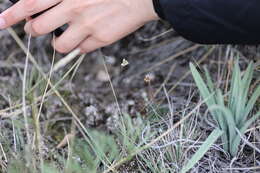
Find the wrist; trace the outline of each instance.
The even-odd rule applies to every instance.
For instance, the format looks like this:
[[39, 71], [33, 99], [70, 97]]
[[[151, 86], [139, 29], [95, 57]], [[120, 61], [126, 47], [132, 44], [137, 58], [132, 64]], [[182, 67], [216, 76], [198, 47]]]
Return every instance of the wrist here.
[[155, 10], [155, 9], [154, 5], [153, 0], [143, 0], [145, 4], [144, 8], [145, 7], [147, 7], [148, 20], [152, 21], [153, 20], [159, 20], [159, 17]]
[[146, 1], [148, 12], [150, 18], [148, 19], [153, 20], [159, 20], [159, 17], [155, 10], [155, 9], [154, 5], [153, 0], [144, 0], [142, 1]]
[[[138, 15], [141, 15], [138, 17], [141, 17], [144, 23], [151, 22], [149, 21], [159, 20], [159, 18], [154, 8], [153, 0], [135, 0], [135, 6], [136, 10], [137, 8]], [[134, 2], [134, 1], [130, 0], [130, 1]]]
[[165, 19], [165, 18], [162, 8], [160, 4], [160, 0], [152, 0], [153, 2], [154, 10], [157, 14], [159, 17], [159, 18], [164, 19]]

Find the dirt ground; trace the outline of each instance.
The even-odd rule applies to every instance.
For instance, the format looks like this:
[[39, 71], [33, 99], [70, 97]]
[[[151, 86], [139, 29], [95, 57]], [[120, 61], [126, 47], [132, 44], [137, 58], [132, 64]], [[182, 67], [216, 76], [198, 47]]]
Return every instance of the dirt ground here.
[[[251, 60], [255, 62], [260, 61], [260, 49], [256, 46], [240, 46], [198, 45], [182, 38], [174, 31], [170, 27], [167, 23], [161, 22], [155, 22], [147, 25], [128, 37], [106, 48], [101, 49], [102, 54], [98, 51], [86, 55], [74, 75], [63, 81], [58, 90], [63, 94], [70, 105], [77, 114], [86, 127], [98, 129], [111, 133], [117, 128], [117, 123], [119, 114], [115, 98], [110, 85], [108, 76], [104, 67], [103, 56], [122, 112], [128, 113], [134, 119], [138, 114], [149, 120], [149, 103], [155, 105], [167, 106], [167, 97], [162, 85], [163, 84], [168, 92], [169, 96], [172, 101], [174, 111], [178, 112], [185, 106], [191, 93], [195, 95], [190, 102], [191, 105], [196, 105], [199, 99], [197, 91], [195, 91], [195, 85], [189, 72], [189, 62], [199, 63], [201, 67], [206, 66], [210, 71], [215, 80], [221, 81], [222, 73], [225, 73], [231, 56], [226, 54], [229, 49], [241, 56], [242, 64], [246, 64]], [[0, 31], [0, 44], [1, 48], [0, 57], [0, 110], [3, 110], [17, 103], [21, 103], [22, 72], [24, 68], [25, 54], [7, 30]], [[67, 110], [63, 107], [59, 99], [54, 96], [50, 96], [43, 110], [45, 116], [40, 119], [44, 121], [50, 120], [54, 123], [50, 130], [50, 140], [53, 145], [57, 145], [64, 135], [60, 132], [65, 129], [69, 130], [71, 123], [71, 116]], [[51, 35], [31, 39], [30, 50], [43, 70], [47, 73], [50, 69], [53, 51], [50, 45]], [[247, 167], [252, 165], [255, 160], [260, 160], [259, 155], [249, 155], [245, 154], [238, 163], [237, 167]], [[13, 28], [26, 46], [28, 42], [28, 37], [22, 30], [23, 24], [19, 24]], [[58, 80], [74, 64], [76, 59], [64, 68], [53, 74], [53, 81]], [[255, 138], [258, 148], [260, 143], [259, 130]], [[219, 161], [216, 165], [228, 166], [224, 160]], [[30, 62], [29, 67], [32, 77], [35, 70]], [[259, 69], [255, 74], [255, 81], [259, 80]], [[55, 59], [58, 60], [65, 55], [57, 54]], [[2, 10], [9, 4], [5, 3], [0, 6]], [[129, 64], [125, 66], [121, 64], [126, 59]], [[208, 131], [210, 127], [200, 127]], [[239, 172], [251, 172], [241, 170]], [[250, 154], [251, 149], [248, 148]], [[214, 157], [213, 153], [210, 157]], [[259, 161], [256, 165], [260, 165]]]

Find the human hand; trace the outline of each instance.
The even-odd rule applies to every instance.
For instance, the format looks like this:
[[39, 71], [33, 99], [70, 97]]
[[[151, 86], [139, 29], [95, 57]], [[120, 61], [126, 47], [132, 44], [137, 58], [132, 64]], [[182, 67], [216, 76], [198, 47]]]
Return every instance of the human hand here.
[[20, 0], [20, 1], [5, 11], [0, 16], [0, 28], [4, 29], [35, 14], [43, 11], [51, 7], [53, 7], [34, 19], [28, 20], [25, 26], [25, 31], [33, 36], [38, 36], [46, 34], [67, 23], [69, 26], [65, 32], [59, 37], [54, 40], [56, 50], [61, 53], [67, 53], [76, 48], [80, 48], [81, 53], [86, 53], [108, 45], [120, 39], [133, 32], [146, 23], [153, 20], [157, 20], [158, 18], [153, 8], [152, 0]]

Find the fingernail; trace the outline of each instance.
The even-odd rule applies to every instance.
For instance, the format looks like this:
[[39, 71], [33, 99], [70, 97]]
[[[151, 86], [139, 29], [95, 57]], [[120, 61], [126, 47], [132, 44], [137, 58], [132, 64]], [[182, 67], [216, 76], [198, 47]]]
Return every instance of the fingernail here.
[[0, 29], [4, 29], [6, 25], [6, 23], [3, 17], [0, 17]]
[[26, 23], [24, 27], [24, 29], [26, 33], [30, 33], [30, 21]]

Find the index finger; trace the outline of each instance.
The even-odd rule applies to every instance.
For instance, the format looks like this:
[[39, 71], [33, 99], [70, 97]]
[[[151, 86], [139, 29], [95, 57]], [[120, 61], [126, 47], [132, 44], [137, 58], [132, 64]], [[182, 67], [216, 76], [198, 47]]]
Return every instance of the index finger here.
[[6, 10], [2, 13], [0, 15], [0, 29], [4, 29], [13, 25], [33, 15], [52, 7], [62, 1], [63, 0], [20, 0], [11, 7]]

